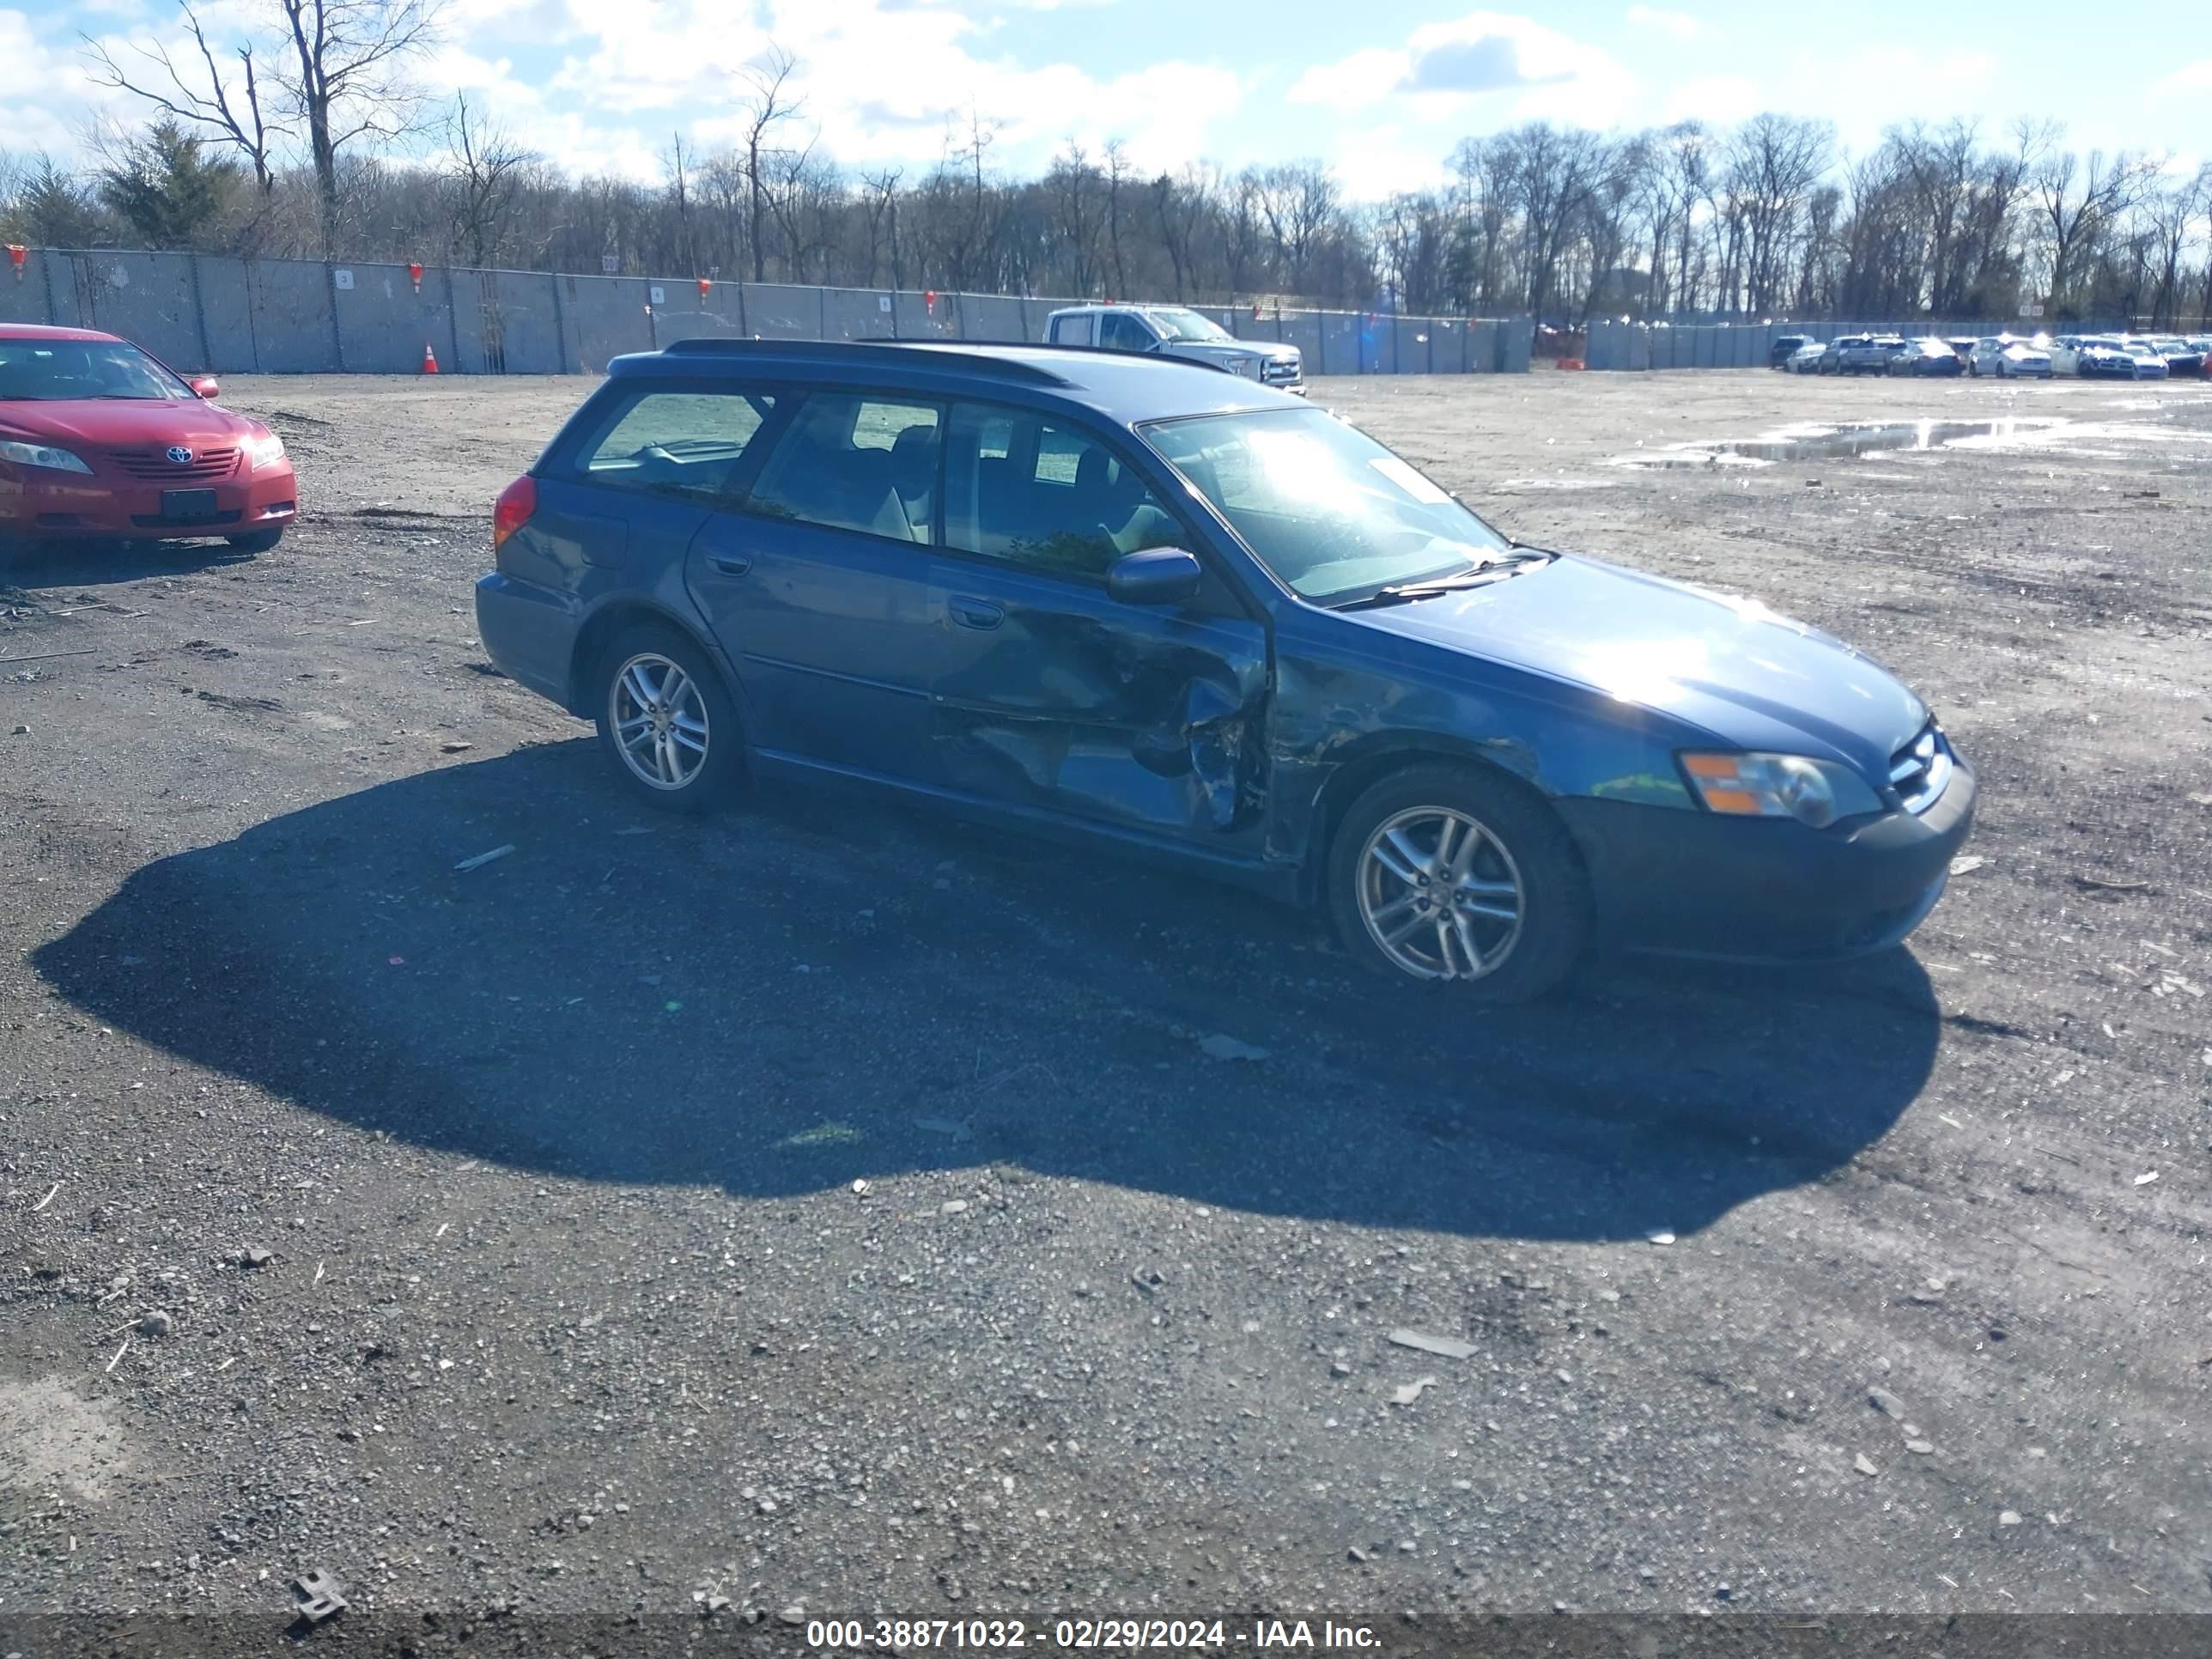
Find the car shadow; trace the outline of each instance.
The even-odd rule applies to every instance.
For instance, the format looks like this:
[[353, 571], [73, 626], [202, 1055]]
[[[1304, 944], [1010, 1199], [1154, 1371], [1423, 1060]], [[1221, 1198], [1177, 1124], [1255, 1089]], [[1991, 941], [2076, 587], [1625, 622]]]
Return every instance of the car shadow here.
[[261, 556], [234, 550], [225, 541], [152, 541], [119, 539], [70, 545], [49, 543], [0, 547], [0, 586], [24, 589], [64, 586], [94, 587], [125, 584], [151, 577], [185, 575], [219, 567], [250, 563]]
[[781, 791], [720, 820], [667, 819], [633, 806], [584, 742], [557, 742], [343, 795], [146, 866], [33, 962], [56, 992], [100, 1021], [333, 1119], [440, 1152], [593, 1181], [711, 1185], [763, 1197], [981, 1164], [1097, 1182], [1270, 1213], [1503, 1237], [1600, 1239], [1698, 1228], [1745, 1200], [1829, 1174], [1888, 1129], [1928, 1077], [1942, 1025], [1927, 976], [1902, 951], [1844, 969], [1785, 975], [1692, 969], [1608, 970], [1539, 1006], [1493, 1011], [1360, 974], [1304, 915], [1193, 878], [956, 825], [863, 795]]

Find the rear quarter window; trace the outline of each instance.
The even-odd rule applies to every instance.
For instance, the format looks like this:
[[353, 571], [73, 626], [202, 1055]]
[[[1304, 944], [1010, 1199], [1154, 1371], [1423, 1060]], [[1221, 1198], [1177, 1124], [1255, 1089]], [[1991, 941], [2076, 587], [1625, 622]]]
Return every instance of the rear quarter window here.
[[568, 474], [580, 480], [606, 487], [712, 502], [723, 497], [732, 476], [748, 454], [775, 408], [775, 394], [755, 388], [641, 389], [611, 404], [572, 451]]

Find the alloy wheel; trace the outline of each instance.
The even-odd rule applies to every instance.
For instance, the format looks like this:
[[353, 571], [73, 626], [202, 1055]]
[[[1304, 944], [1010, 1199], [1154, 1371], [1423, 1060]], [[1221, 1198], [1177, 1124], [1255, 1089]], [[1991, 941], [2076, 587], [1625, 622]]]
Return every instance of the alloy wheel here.
[[1504, 963], [1521, 938], [1526, 896], [1520, 872], [1503, 842], [1468, 814], [1448, 808], [1423, 805], [1399, 812], [1379, 824], [1364, 847], [1356, 875], [1358, 915], [1374, 943], [1393, 965], [1413, 977], [1435, 980], [1480, 979]]
[[710, 732], [708, 712], [700, 688], [683, 666], [659, 653], [647, 651], [628, 658], [615, 675], [610, 696], [610, 717], [618, 752], [635, 778], [651, 788], [673, 792], [694, 782], [707, 761]]

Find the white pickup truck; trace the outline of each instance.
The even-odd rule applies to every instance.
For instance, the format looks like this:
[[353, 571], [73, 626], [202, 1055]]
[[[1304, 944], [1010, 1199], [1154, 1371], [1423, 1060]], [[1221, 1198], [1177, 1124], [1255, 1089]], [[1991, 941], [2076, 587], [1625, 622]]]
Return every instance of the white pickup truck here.
[[1273, 387], [1303, 396], [1306, 394], [1300, 350], [1292, 345], [1239, 340], [1203, 315], [1186, 307], [1162, 305], [1115, 304], [1074, 307], [1053, 311], [1048, 320], [1045, 343], [1164, 355], [1207, 363]]

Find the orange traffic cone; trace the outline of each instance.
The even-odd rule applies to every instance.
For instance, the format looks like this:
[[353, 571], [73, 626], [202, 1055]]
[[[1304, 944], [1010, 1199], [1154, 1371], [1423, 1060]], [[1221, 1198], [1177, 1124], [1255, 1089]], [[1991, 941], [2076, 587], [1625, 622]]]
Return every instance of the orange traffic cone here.
[[425, 349], [421, 370], [422, 374], [434, 375], [441, 372], [431, 345], [426, 342]]

